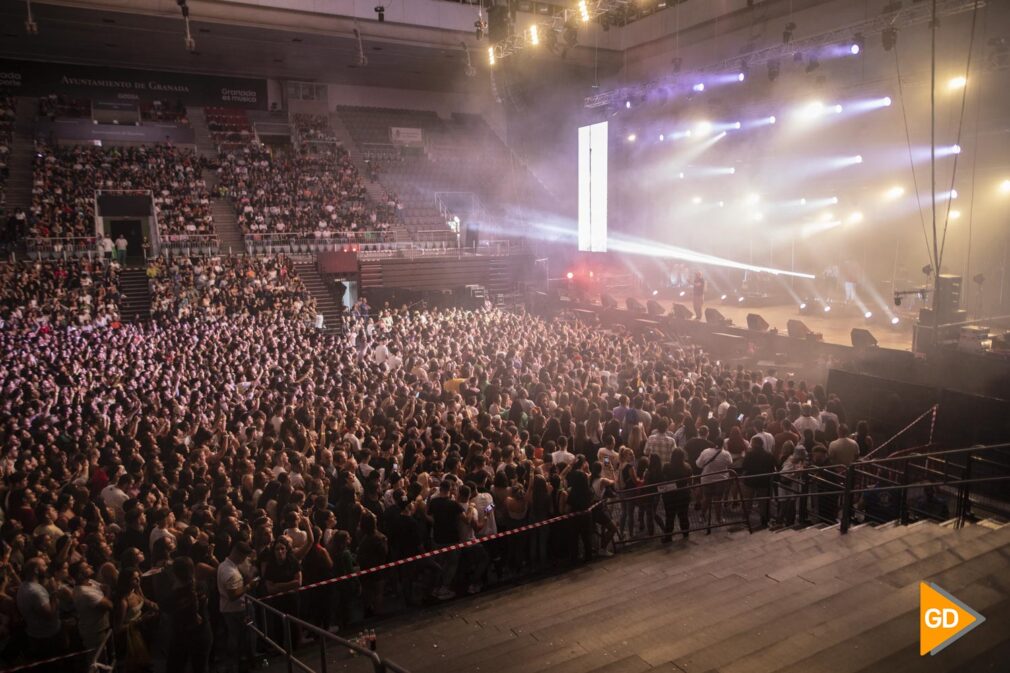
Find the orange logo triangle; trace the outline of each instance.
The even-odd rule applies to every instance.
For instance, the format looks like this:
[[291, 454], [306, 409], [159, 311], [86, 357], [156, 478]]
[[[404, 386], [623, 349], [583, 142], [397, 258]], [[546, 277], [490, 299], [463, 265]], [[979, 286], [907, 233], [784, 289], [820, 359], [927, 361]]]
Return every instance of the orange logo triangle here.
[[935, 655], [971, 630], [981, 624], [985, 619], [982, 615], [934, 584], [925, 582], [920, 582], [920, 655]]

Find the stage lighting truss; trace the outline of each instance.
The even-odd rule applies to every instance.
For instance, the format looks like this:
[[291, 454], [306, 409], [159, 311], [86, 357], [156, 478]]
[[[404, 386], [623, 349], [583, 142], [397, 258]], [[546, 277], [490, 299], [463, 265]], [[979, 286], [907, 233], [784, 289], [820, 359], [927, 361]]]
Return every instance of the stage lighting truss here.
[[611, 12], [633, 6], [636, 0], [581, 0], [572, 7], [536, 22], [537, 30], [531, 34], [536, 36], [536, 40], [532, 39], [528, 25], [524, 30], [513, 31], [509, 37], [492, 45], [495, 62], [526, 49], [537, 48], [539, 44], [546, 44], [551, 50], [576, 46], [578, 26], [599, 19], [604, 19]]
[[[700, 74], [737, 72], [741, 59], [745, 59], [752, 69], [775, 61], [786, 62], [796, 53], [820, 54], [826, 46], [852, 44], [853, 36], [857, 34], [864, 40], [871, 36], [911, 26], [927, 23], [931, 20], [932, 4], [925, 2], [914, 2], [893, 11], [801, 40], [795, 40], [724, 60], [684, 73], [683, 77], [691, 77], [691, 82], [681, 82], [681, 76], [676, 73], [638, 84], [598, 93], [584, 99], [584, 106], [589, 109], [614, 106], [636, 94], [643, 95], [649, 91], [664, 88], [675, 88], [682, 83], [688, 89]], [[986, 4], [975, 0], [937, 0], [937, 17], [951, 16], [972, 10], [979, 4]]]

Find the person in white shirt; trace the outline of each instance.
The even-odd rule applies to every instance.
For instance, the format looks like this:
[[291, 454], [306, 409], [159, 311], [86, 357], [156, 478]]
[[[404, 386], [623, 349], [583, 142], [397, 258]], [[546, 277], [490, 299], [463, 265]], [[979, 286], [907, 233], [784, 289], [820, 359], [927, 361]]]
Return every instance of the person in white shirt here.
[[243, 597], [256, 583], [248, 561], [252, 555], [252, 549], [248, 543], [239, 540], [233, 547], [228, 557], [218, 566], [217, 579], [220, 612], [226, 628], [227, 638], [224, 649], [225, 657], [225, 670], [229, 673], [238, 673], [243, 670], [243, 660], [252, 659], [252, 650], [247, 628], [245, 623], [246, 607]]
[[703, 511], [707, 514], [714, 505], [715, 520], [719, 523], [723, 523], [722, 512], [723, 502], [728, 492], [729, 480], [733, 459], [729, 451], [720, 447], [714, 447], [703, 450], [696, 462], [696, 466], [701, 470], [702, 496], [702, 503]]
[[575, 462], [576, 456], [567, 450], [567, 437], [561, 435], [557, 440], [557, 450], [552, 453], [552, 463], [560, 467]]
[[771, 453], [775, 453], [774, 449], [776, 444], [774, 436], [770, 433], [764, 430], [765, 426], [765, 421], [764, 417], [757, 417], [754, 422], [755, 436], [762, 438], [762, 446]]
[[804, 404], [801, 408], [801, 417], [795, 420], [793, 424], [797, 432], [802, 436], [805, 430], [810, 430], [815, 433], [822, 429], [819, 419], [815, 416], [813, 407], [809, 404]]
[[100, 493], [100, 498], [103, 504], [111, 510], [117, 521], [122, 521], [123, 517], [123, 505], [130, 497], [126, 492], [132, 485], [132, 479], [128, 474], [124, 474], [119, 477], [118, 481], [114, 484], [110, 482]]

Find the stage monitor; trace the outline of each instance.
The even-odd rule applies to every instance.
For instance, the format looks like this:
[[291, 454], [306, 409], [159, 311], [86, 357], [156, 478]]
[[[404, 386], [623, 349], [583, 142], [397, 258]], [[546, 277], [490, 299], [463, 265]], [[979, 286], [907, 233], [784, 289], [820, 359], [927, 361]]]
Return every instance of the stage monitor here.
[[578, 203], [578, 251], [599, 252], [607, 252], [608, 164], [608, 122], [602, 122], [579, 128], [578, 169], [579, 192]]

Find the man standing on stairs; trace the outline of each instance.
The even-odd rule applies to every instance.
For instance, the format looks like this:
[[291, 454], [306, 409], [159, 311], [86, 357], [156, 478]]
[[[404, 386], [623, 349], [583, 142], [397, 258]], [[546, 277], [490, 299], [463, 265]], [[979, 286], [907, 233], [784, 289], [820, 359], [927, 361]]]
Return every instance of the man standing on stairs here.
[[128, 242], [124, 235], [121, 232], [115, 242], [117, 260], [122, 264], [125, 264], [127, 255], [128, 246]]
[[115, 244], [109, 235], [105, 233], [99, 242], [99, 249], [103, 257], [112, 260], [115, 256]]

